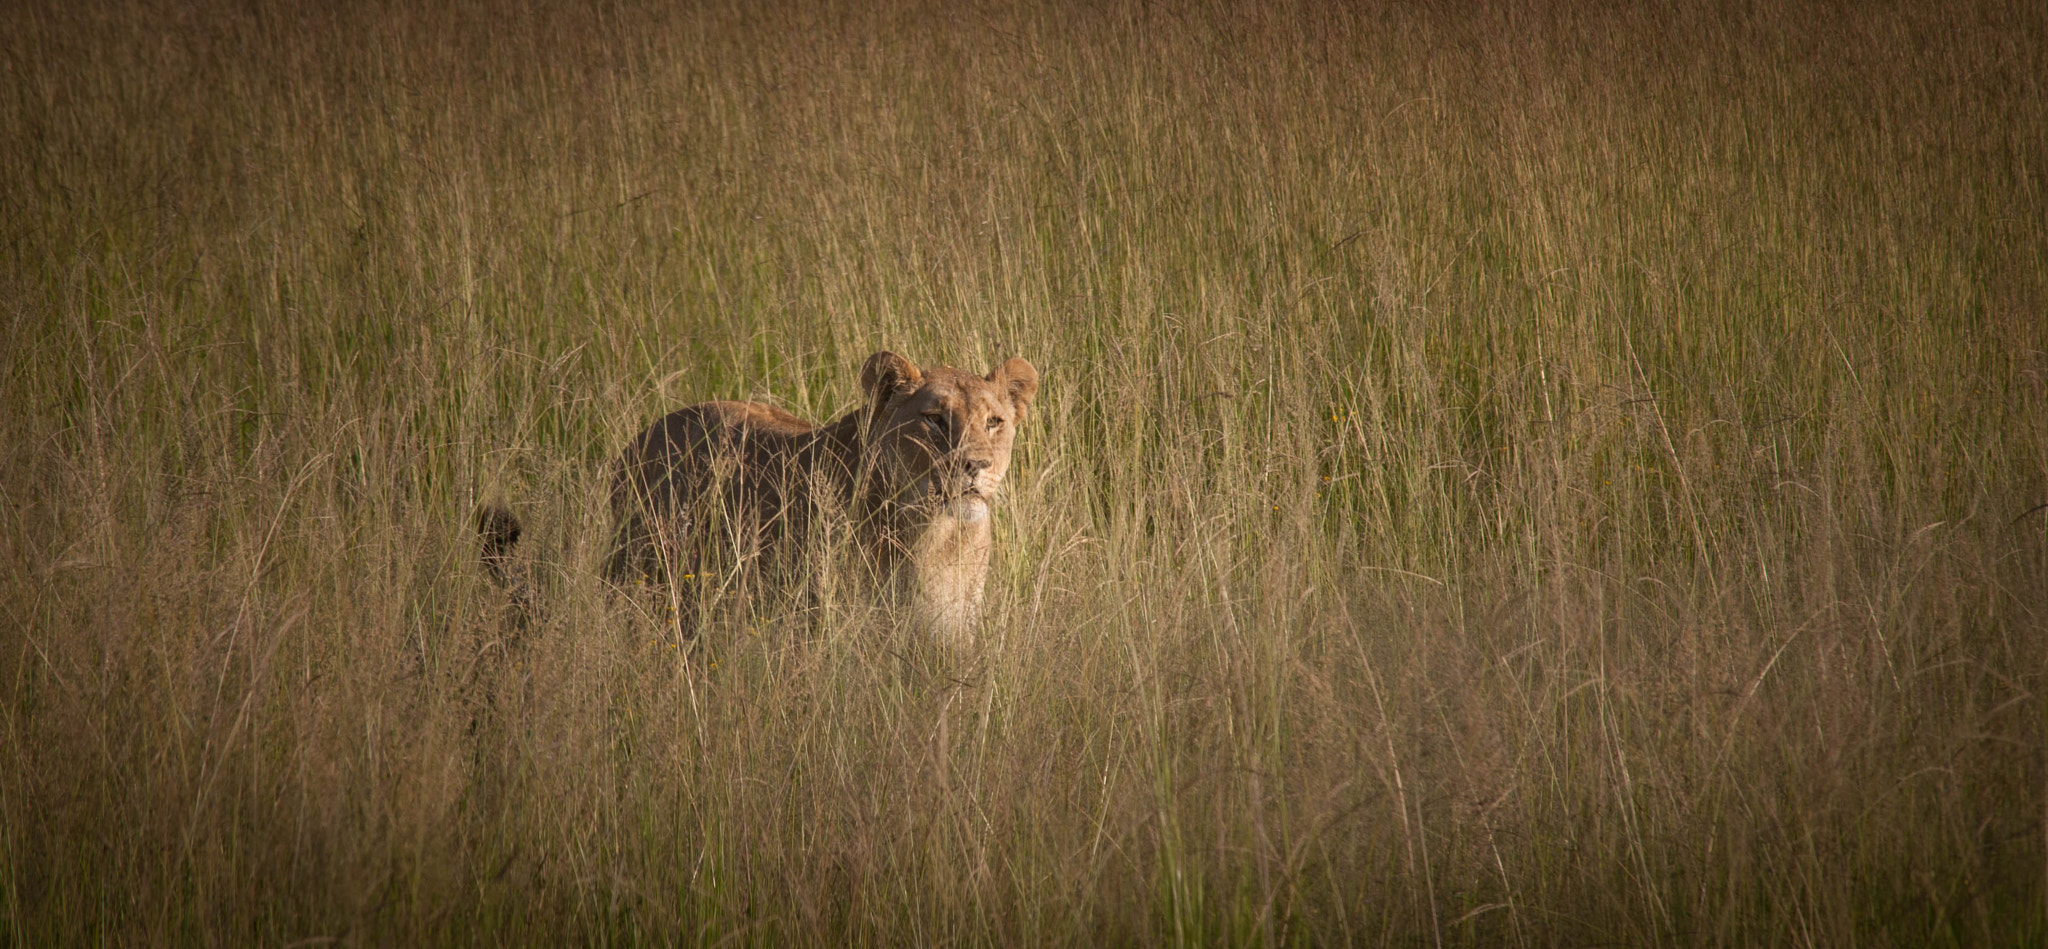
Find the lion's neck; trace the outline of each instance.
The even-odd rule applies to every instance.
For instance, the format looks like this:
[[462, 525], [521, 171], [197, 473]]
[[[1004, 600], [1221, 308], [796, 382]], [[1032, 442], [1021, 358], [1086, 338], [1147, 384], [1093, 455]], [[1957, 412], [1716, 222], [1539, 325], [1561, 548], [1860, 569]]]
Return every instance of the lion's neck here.
[[857, 500], [853, 496], [854, 476], [860, 456], [857, 412], [849, 414], [835, 421], [800, 435], [794, 445], [799, 468], [813, 479], [813, 488], [827, 490], [833, 495], [833, 502], [843, 507]]
[[992, 530], [987, 506], [978, 500], [953, 502], [934, 512], [913, 541], [902, 575], [919, 620], [944, 639], [963, 640], [970, 635], [980, 608], [992, 544]]

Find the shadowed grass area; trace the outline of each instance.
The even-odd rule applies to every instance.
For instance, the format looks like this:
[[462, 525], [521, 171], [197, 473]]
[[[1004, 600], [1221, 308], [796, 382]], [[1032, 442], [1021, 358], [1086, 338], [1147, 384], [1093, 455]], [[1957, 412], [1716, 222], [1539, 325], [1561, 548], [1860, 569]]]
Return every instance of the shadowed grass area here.
[[[2048, 938], [2048, 253], [2048, 10], [2032, 3], [1579, 6], [1510, 1], [1475, 10], [1425, 5], [587, 4], [34, 4], [0, 13], [0, 407], [0, 938], [11, 944], [811, 943], [1909, 946], [2036, 943]], [[728, 613], [687, 653], [667, 644], [658, 605], [604, 590], [606, 462], [653, 417], [703, 398], [760, 398], [821, 421], [853, 406], [860, 361], [877, 348], [976, 370], [1022, 354], [1045, 374], [1002, 505], [981, 649], [937, 657], [857, 591], [803, 612], [778, 599]], [[517, 510], [538, 614], [522, 628], [479, 564], [472, 517], [488, 501]]]

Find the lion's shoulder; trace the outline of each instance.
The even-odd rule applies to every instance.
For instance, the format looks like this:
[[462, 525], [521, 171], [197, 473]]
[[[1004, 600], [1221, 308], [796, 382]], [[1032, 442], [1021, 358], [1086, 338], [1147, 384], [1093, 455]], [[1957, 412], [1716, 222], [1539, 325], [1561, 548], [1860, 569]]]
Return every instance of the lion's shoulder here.
[[816, 426], [778, 407], [763, 403], [744, 401], [711, 401], [683, 407], [664, 416], [643, 433], [636, 448], [640, 454], [681, 452], [686, 453], [736, 442], [759, 440], [772, 442], [796, 438], [814, 431]]
[[687, 407], [670, 414], [669, 418], [686, 417], [685, 425], [692, 423], [705, 427], [716, 427], [753, 434], [765, 434], [792, 437], [809, 433], [817, 426], [779, 407], [765, 403], [749, 401], [712, 401]]

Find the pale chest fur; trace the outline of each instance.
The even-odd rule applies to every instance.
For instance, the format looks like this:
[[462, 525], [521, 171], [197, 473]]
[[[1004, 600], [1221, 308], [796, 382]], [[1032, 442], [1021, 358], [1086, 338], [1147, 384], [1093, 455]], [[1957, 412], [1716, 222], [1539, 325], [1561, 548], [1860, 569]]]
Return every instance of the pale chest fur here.
[[924, 525], [911, 549], [911, 555], [903, 566], [901, 579], [918, 621], [943, 641], [962, 646], [971, 640], [980, 609], [993, 538], [988, 506], [978, 499], [961, 499], [945, 505]]

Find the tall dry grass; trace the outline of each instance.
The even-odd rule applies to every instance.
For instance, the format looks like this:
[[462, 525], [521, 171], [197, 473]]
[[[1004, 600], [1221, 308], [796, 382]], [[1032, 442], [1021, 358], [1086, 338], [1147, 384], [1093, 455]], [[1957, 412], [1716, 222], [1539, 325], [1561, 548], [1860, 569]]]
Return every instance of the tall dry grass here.
[[[0, 351], [0, 933], [9, 944], [640, 943], [1956, 945], [2048, 940], [2048, 240], [2048, 14], [2038, 3], [1491, 5], [195, 4], [24, 4], [0, 13], [8, 92], [0, 96]], [[860, 358], [878, 347], [973, 368], [1025, 354], [1046, 373], [998, 525], [1003, 539], [979, 654], [935, 660], [855, 595], [816, 619], [770, 604], [710, 631], [687, 657], [602, 586], [604, 463], [641, 424], [685, 401], [752, 396], [819, 419], [850, 407]], [[521, 512], [540, 614], [522, 630], [477, 566], [471, 511], [496, 499]]]

